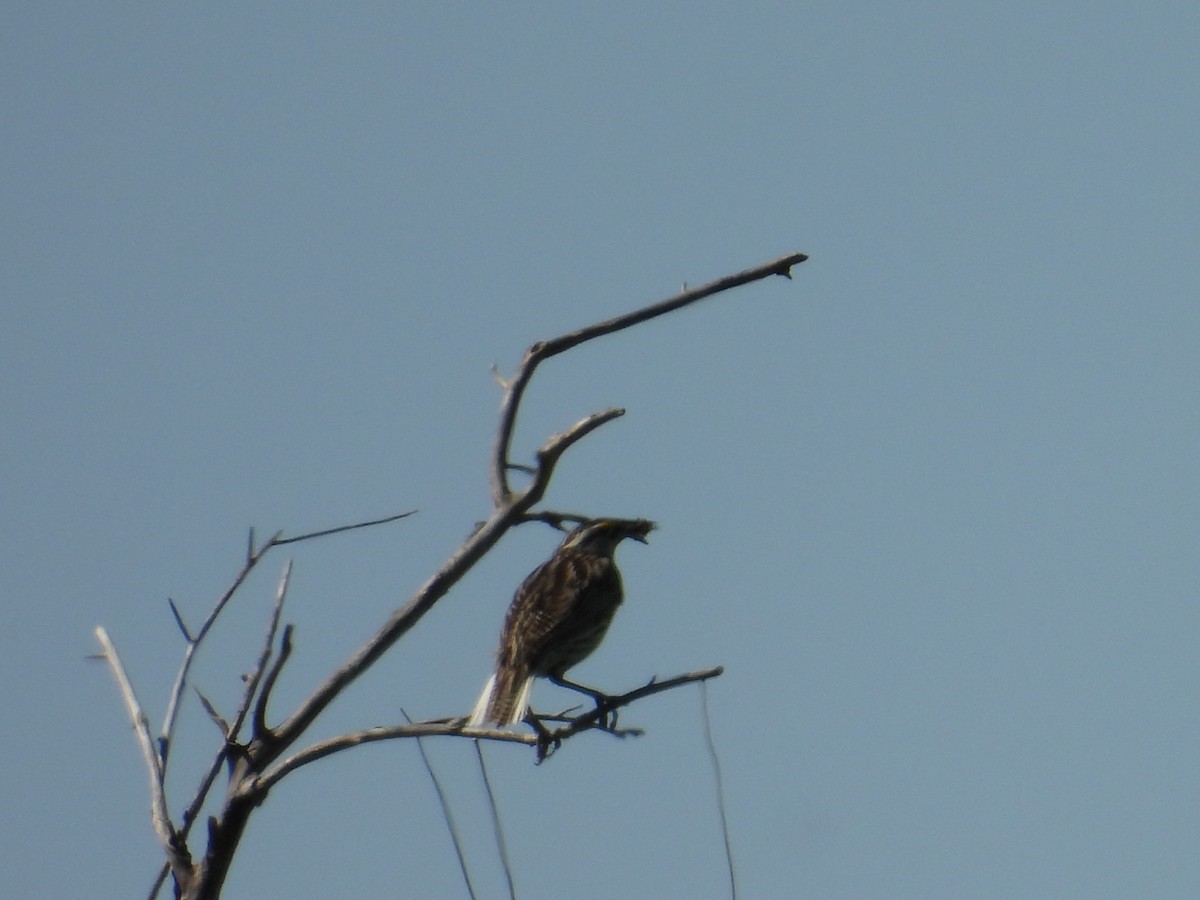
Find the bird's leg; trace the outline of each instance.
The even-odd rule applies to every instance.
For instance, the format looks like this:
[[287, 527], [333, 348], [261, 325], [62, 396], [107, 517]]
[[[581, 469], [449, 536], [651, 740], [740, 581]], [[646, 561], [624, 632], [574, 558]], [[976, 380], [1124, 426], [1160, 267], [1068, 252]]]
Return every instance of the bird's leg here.
[[[599, 710], [612, 700], [610, 696], [600, 691], [568, 680], [561, 676], [549, 675], [548, 680], [557, 685], [586, 695], [592, 698]], [[599, 720], [600, 727], [606, 730], [615, 730], [617, 723], [618, 712], [615, 708], [604, 713]]]

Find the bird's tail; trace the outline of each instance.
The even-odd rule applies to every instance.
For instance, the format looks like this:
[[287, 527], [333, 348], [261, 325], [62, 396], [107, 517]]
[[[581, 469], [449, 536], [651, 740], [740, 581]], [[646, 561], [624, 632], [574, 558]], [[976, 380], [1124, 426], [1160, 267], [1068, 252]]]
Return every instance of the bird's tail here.
[[482, 727], [489, 724], [507, 726], [522, 722], [528, 707], [533, 678], [525, 672], [511, 669], [500, 669], [488, 679], [468, 721], [469, 727]]

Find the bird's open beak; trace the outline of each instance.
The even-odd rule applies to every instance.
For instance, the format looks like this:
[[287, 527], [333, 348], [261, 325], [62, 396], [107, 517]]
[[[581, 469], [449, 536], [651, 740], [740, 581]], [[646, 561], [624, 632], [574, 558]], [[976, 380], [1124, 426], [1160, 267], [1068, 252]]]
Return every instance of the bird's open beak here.
[[631, 534], [630, 537], [644, 544], [648, 544], [648, 533], [656, 528], [655, 522], [647, 522], [642, 530], [638, 533]]

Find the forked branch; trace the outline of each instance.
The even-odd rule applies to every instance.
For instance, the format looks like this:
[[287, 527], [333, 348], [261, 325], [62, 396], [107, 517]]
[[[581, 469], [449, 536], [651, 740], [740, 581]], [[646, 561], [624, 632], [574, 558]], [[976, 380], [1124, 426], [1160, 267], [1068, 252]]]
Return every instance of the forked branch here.
[[499, 426], [493, 447], [491, 478], [493, 505], [500, 507], [508, 503], [511, 495], [508, 478], [510, 448], [520, 404], [526, 389], [538, 365], [548, 359], [588, 341], [626, 329], [692, 304], [721, 292], [775, 275], [791, 278], [790, 269], [809, 258], [804, 253], [792, 253], [771, 262], [729, 275], [696, 288], [683, 290], [677, 295], [626, 314], [596, 323], [552, 339], [535, 343], [526, 352], [514, 376], [508, 381], [497, 380], [504, 388]]

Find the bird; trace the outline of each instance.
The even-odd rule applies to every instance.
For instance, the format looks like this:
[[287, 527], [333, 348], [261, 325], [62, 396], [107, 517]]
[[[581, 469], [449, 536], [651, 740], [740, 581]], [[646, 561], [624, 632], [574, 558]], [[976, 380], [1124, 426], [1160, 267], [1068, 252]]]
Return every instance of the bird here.
[[588, 657], [601, 643], [623, 599], [623, 584], [613, 556], [617, 547], [626, 537], [644, 544], [655, 523], [645, 519], [599, 518], [583, 522], [567, 535], [550, 559], [527, 576], [516, 592], [504, 619], [494, 672], [485, 685], [467, 724], [475, 728], [490, 724], [509, 726], [524, 720], [534, 677], [546, 677], [556, 684], [589, 694], [599, 702], [603, 694], [566, 680], [565, 672]]

